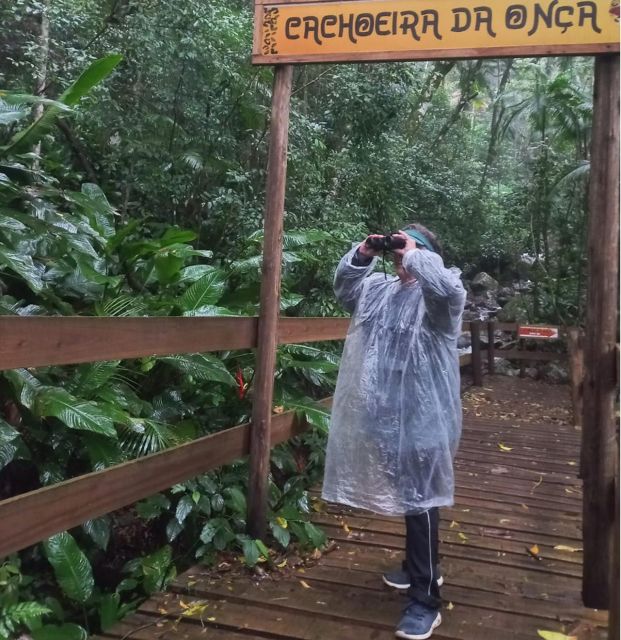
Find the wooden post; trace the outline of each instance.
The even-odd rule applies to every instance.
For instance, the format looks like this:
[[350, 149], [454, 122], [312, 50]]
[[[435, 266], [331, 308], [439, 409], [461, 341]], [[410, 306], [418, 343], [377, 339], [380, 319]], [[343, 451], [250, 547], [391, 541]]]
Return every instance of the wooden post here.
[[495, 321], [487, 321], [488, 345], [488, 349], [487, 353], [488, 361], [488, 375], [494, 375], [495, 371]]
[[473, 384], [476, 386], [482, 386], [482, 365], [480, 339], [480, 321], [471, 321], [470, 326], [472, 354], [472, 360]]
[[293, 69], [292, 65], [276, 65], [274, 75], [267, 174], [266, 201], [258, 339], [257, 361], [254, 382], [254, 399], [252, 417], [248, 498], [248, 531], [254, 538], [264, 538], [267, 524], [267, 497], [270, 451], [271, 445], [270, 438], [274, 377], [280, 297], [283, 221], [285, 195], [289, 117]]
[[[582, 427], [584, 376], [584, 335], [581, 329], [572, 327], [568, 329], [567, 334], [570, 372], [570, 387], [572, 404], [573, 422], [576, 427]], [[578, 476], [580, 479], [584, 478], [584, 452], [582, 447], [580, 453], [579, 472]]]
[[[612, 574], [611, 597], [609, 611], [609, 633], [608, 640], [620, 640], [620, 539], [621, 535], [620, 528], [619, 499], [619, 469], [617, 464], [615, 487], [615, 515], [614, 538], [614, 549], [612, 567]], [[618, 443], [617, 442], [616, 456], [618, 462]]]
[[583, 341], [584, 337], [582, 332], [579, 328], [572, 327], [567, 330], [568, 347], [570, 362], [570, 374], [572, 403], [574, 426], [582, 426], [582, 399], [584, 375], [584, 362]]
[[614, 499], [616, 440], [614, 404], [616, 392], [616, 376], [615, 349], [618, 326], [619, 238], [619, 59], [616, 54], [597, 56], [595, 65], [594, 101], [589, 195], [587, 312], [584, 357], [585, 374], [584, 385], [582, 451], [584, 480], [583, 521], [584, 552], [582, 596], [585, 607], [608, 609], [613, 575]]

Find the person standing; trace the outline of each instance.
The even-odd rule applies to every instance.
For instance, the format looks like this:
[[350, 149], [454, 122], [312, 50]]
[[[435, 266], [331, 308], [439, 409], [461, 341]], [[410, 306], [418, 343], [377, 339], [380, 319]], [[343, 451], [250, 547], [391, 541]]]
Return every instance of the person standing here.
[[440, 577], [438, 566], [438, 507], [453, 505], [454, 493], [453, 462], [461, 434], [460, 370], [457, 349], [466, 294], [457, 268], [445, 268], [436, 236], [420, 224], [412, 224], [393, 236], [403, 247], [392, 249], [397, 277], [371, 272], [381, 250], [373, 249], [373, 235], [343, 256], [335, 272], [334, 289], [338, 302], [353, 315], [345, 344], [335, 392], [327, 449], [323, 499], [382, 514], [405, 517], [406, 533], [405, 558], [401, 567], [382, 575], [385, 584], [407, 591], [409, 599], [395, 636], [409, 640], [428, 639], [441, 621]]

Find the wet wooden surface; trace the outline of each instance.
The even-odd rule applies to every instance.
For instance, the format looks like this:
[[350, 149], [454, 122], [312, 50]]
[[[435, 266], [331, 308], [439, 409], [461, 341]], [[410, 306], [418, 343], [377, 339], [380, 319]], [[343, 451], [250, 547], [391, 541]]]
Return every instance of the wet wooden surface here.
[[[487, 377], [482, 388], [472, 388], [464, 394], [464, 432], [456, 464], [456, 505], [443, 511], [440, 532], [441, 569], [445, 579], [443, 621], [432, 637], [438, 640], [526, 640], [540, 638], [538, 630], [559, 631], [582, 640], [605, 640], [606, 613], [585, 609], [581, 603], [581, 482], [577, 479], [580, 433], [571, 420], [568, 387], [514, 378]], [[401, 563], [405, 527], [396, 519], [324, 504], [315, 498], [315, 519], [334, 541], [331, 551], [303, 566], [288, 566], [257, 578], [240, 569], [218, 573], [198, 566], [180, 576], [167, 593], [158, 595], [101, 638], [145, 640], [219, 639], [380, 640], [391, 638], [407, 598], [383, 586], [380, 573]]]

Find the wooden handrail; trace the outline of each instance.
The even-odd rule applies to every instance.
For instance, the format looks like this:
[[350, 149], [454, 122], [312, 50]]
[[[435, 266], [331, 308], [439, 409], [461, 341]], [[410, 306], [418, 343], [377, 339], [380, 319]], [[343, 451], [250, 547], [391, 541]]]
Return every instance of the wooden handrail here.
[[[61, 532], [152, 495], [169, 487], [248, 455], [251, 424], [246, 423], [163, 451], [10, 498], [0, 502], [0, 518], [3, 534], [0, 538], [0, 558]], [[275, 414], [272, 419], [271, 444], [276, 445], [302, 432], [306, 427], [305, 421], [299, 418], [293, 410], [282, 414]]]
[[[36, 317], [0, 316], [0, 370], [144, 357], [148, 356], [257, 348], [257, 317], [144, 317], [128, 318], [106, 317]], [[345, 339], [350, 318], [280, 318], [277, 341], [281, 344]]]
[[[40, 317], [0, 316], [0, 370], [71, 364], [162, 355], [257, 348], [257, 317], [251, 317], [72, 317], [54, 316]], [[286, 344], [345, 339], [350, 318], [323, 317], [319, 318], [291, 318], [281, 317], [278, 328], [278, 344]], [[495, 330], [517, 331], [517, 323], [495, 323]], [[498, 352], [499, 356], [514, 358], [516, 352]], [[463, 331], [471, 330], [471, 322], [464, 322]]]

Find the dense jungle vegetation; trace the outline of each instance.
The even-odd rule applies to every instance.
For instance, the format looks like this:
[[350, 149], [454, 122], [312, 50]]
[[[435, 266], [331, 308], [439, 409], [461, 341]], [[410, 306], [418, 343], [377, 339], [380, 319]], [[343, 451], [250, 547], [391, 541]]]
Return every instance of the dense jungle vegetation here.
[[[15, 315], [252, 315], [257, 313], [272, 70], [249, 65], [253, 19], [248, 0], [0, 0], [0, 313]], [[447, 261], [462, 267], [466, 281], [485, 270], [505, 289], [503, 319], [579, 323], [584, 311], [585, 224], [592, 98], [592, 60], [548, 58], [297, 67], [292, 98], [282, 308], [287, 315], [339, 315], [330, 286], [335, 264], [348, 247], [371, 231], [389, 231], [416, 220], [436, 231], [445, 246]], [[305, 490], [320, 476], [327, 416], [312, 400], [330, 394], [339, 364], [334, 346], [286, 346], [279, 349], [275, 408], [303, 410], [315, 428], [307, 436], [273, 451], [270, 493], [270, 540], [256, 541], [244, 535], [246, 467], [242, 462], [198, 478], [0, 561], [0, 638], [77, 639], [110, 626], [144, 596], [159, 589], [196, 559], [210, 564], [220, 552], [249, 566], [277, 562], [291, 544], [310, 550], [325, 544], [323, 533], [307, 521], [313, 506]], [[150, 358], [6, 372], [0, 376], [0, 499], [156, 451], [247, 420], [251, 405], [254, 356], [250, 351]]]

